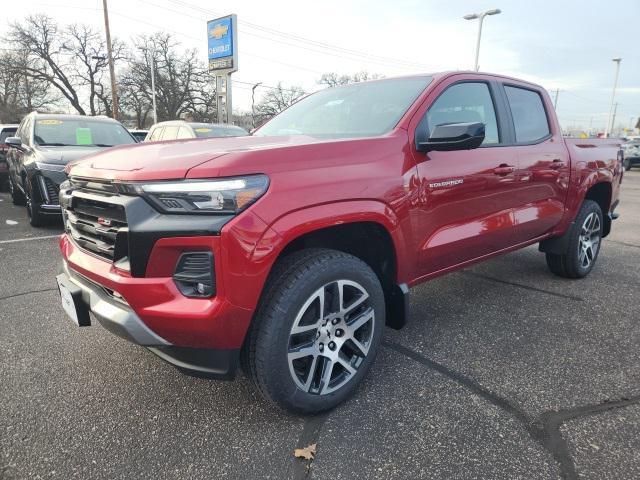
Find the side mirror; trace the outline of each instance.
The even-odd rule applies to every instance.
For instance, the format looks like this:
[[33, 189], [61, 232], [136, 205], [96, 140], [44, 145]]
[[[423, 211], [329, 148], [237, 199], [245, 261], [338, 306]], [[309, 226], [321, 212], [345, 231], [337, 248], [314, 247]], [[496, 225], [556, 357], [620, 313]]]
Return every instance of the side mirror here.
[[418, 143], [419, 150], [424, 152], [433, 151], [448, 151], [473, 149], [479, 147], [485, 139], [485, 124], [478, 122], [470, 122], [468, 123], [455, 123], [439, 125], [435, 126], [427, 140]]
[[5, 144], [9, 147], [15, 148], [19, 150], [24, 150], [21, 139], [18, 137], [7, 137], [5, 140]]

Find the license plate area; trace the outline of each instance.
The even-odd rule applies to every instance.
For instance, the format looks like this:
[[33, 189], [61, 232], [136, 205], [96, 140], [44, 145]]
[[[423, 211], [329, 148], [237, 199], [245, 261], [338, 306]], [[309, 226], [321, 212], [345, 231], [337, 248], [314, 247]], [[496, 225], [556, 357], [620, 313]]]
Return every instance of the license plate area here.
[[82, 291], [79, 287], [69, 280], [65, 274], [59, 274], [56, 278], [60, 295], [62, 306], [66, 313], [77, 326], [82, 327], [91, 325], [88, 306], [87, 306], [82, 298]]

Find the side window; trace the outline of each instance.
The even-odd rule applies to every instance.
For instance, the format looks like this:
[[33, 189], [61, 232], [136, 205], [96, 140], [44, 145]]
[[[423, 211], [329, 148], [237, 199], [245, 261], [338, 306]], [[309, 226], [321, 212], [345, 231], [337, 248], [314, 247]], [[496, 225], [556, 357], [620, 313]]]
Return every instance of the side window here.
[[166, 126], [163, 131], [162, 134], [161, 140], [165, 141], [166, 140], [172, 140], [176, 139], [178, 131], [179, 126]]
[[533, 142], [543, 138], [550, 134], [550, 130], [542, 99], [539, 93], [532, 90], [508, 86], [504, 86], [512, 114], [516, 138], [516, 142]]
[[151, 141], [159, 141], [163, 130], [163, 127], [154, 127], [148, 136], [148, 140], [146, 139], [144, 140]]
[[189, 127], [183, 126], [182, 125], [179, 129], [176, 139], [188, 139], [193, 138], [193, 136], [191, 132]]
[[145, 141], [159, 141], [163, 130], [163, 127], [154, 127], [150, 133], [148, 140], [145, 139]]
[[429, 129], [438, 125], [456, 123], [481, 122], [485, 124], [485, 138], [482, 145], [499, 144], [498, 128], [494, 106], [488, 84], [477, 82], [467, 82], [453, 85], [446, 89], [436, 100], [427, 112], [427, 121]]

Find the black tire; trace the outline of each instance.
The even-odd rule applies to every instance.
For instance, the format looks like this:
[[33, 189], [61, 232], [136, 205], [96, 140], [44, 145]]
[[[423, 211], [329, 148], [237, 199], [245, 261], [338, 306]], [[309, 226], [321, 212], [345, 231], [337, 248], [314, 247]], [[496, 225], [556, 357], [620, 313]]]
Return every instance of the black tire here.
[[25, 198], [24, 196], [14, 184], [12, 179], [10, 177], [9, 182], [9, 191], [11, 195], [12, 201], [14, 205], [21, 205], [19, 206], [25, 205]]
[[623, 163], [625, 172], [626, 171], [630, 171], [632, 167], [630, 159], [626, 158]]
[[43, 226], [46, 222], [46, 218], [39, 210], [39, 206], [40, 204], [37, 193], [33, 191], [33, 186], [31, 182], [27, 182], [26, 189], [26, 203], [29, 222], [32, 227], [39, 227]]
[[[575, 279], [584, 277], [590, 273], [596, 262], [602, 244], [603, 216], [600, 206], [592, 200], [584, 200], [569, 234], [568, 250], [566, 254], [558, 254], [546, 253], [546, 261], [551, 272], [561, 277]], [[597, 219], [597, 226], [593, 225], [591, 229], [596, 231], [588, 234], [584, 227], [587, 220], [592, 221], [594, 215]], [[584, 251], [583, 247], [590, 244], [592, 246]], [[596, 239], [598, 244], [594, 246]]]
[[[260, 304], [244, 345], [241, 357], [242, 368], [263, 396], [285, 410], [296, 413], [311, 414], [331, 409], [351, 397], [373, 363], [381, 340], [385, 322], [385, 305], [383, 291], [378, 278], [368, 265], [352, 255], [328, 249], [306, 249], [286, 256], [276, 264], [265, 287]], [[364, 298], [359, 306], [344, 315], [345, 330], [341, 330], [342, 321], [331, 317], [335, 299], [339, 297], [332, 288], [343, 289], [343, 304], [347, 304], [347, 290], [355, 284], [369, 295], [356, 296], [351, 305]], [[355, 320], [372, 316], [369, 321], [353, 330], [353, 338], [364, 330], [368, 338], [360, 344], [368, 346], [367, 351], [351, 348], [357, 344], [350, 343], [351, 330], [348, 322], [361, 323]], [[294, 338], [304, 343], [304, 349], [319, 348], [313, 356], [294, 360], [289, 359], [297, 350], [291, 346]], [[344, 368], [342, 362], [327, 363], [330, 355], [350, 355], [354, 351], [365, 353], [361, 358], [355, 353], [349, 362], [350, 370]], [[303, 325], [301, 312], [309, 312], [318, 297], [318, 314], [309, 325]], [[295, 382], [303, 382], [298, 376], [299, 361], [306, 364], [300, 374], [310, 381], [306, 391]], [[331, 365], [327, 382], [320, 381], [327, 364]], [[294, 325], [298, 328], [312, 328], [308, 333], [292, 333]], [[320, 312], [319, 291], [327, 307]], [[324, 351], [321, 341], [328, 341]], [[333, 336], [327, 333], [333, 327]]]

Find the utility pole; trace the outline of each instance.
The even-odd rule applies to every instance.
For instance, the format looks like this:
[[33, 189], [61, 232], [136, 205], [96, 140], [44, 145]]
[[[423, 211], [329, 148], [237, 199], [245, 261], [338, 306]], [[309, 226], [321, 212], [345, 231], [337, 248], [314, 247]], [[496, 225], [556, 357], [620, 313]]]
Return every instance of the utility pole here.
[[116, 85], [116, 81], [112, 49], [108, 12], [107, 0], [103, 0], [103, 6], [105, 25], [107, 49], [112, 94], [112, 115], [114, 119], [118, 119], [119, 115], [118, 106], [118, 101]]
[[616, 91], [619, 73], [620, 65], [622, 58], [615, 58], [611, 60], [616, 64], [614, 83], [612, 93], [610, 110], [605, 131], [604, 137], [607, 139], [612, 128], [612, 118]]
[[481, 40], [483, 21], [486, 15], [494, 15], [502, 13], [500, 9], [493, 9], [480, 13], [468, 14], [463, 17], [464, 19], [469, 20], [479, 19], [479, 26], [476, 45], [475, 60], [474, 67], [474, 71], [478, 71], [479, 67], [479, 52]]
[[557, 104], [559, 92], [559, 91], [558, 87], [555, 91], [554, 100], [554, 110], [558, 111], [557, 110]]
[[158, 122], [157, 115], [156, 101], [155, 78], [155, 64], [154, 57], [152, 52], [150, 59], [151, 77], [152, 99], [153, 114], [154, 124]]
[[262, 82], [258, 82], [252, 86], [252, 125], [254, 129], [255, 127], [255, 92], [256, 88], [262, 84]]

